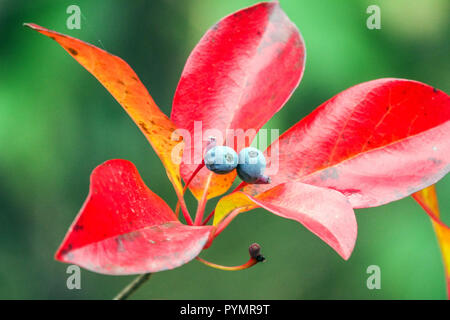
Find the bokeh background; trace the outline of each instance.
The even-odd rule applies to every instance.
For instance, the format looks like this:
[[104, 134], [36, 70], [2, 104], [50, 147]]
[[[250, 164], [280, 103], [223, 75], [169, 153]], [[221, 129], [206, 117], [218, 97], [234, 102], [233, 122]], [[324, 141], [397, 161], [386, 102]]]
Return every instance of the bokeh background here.
[[[82, 270], [81, 290], [67, 290], [66, 285], [66, 265], [55, 261], [53, 255], [87, 194], [90, 171], [99, 164], [111, 158], [124, 158], [134, 162], [149, 187], [175, 207], [176, 198], [160, 162], [136, 126], [104, 88], [53, 41], [22, 26], [22, 22], [33, 22], [95, 44], [125, 59], [134, 68], [162, 110], [169, 115], [173, 95], [186, 58], [204, 32], [222, 17], [256, 2], [248, 0], [57, 1], [30, 1], [0, 0], [0, 247], [0, 299], [110, 299], [134, 277], [106, 276]], [[195, 261], [177, 269], [156, 274], [133, 298], [140, 299], [445, 299], [444, 273], [439, 250], [429, 219], [410, 197], [378, 208], [357, 210], [359, 233], [354, 254], [345, 262], [330, 248], [299, 224], [259, 210], [240, 215], [202, 256], [212, 261], [227, 265], [241, 264], [248, 259], [247, 247], [253, 242], [260, 243], [268, 260], [263, 264], [242, 272], [224, 272], [209, 268]], [[450, 81], [448, 0], [390, 1], [281, 0], [281, 5], [301, 31], [306, 43], [307, 53], [306, 70], [301, 84], [285, 107], [270, 122], [267, 127], [285, 130], [333, 95], [357, 83], [383, 77], [398, 77], [418, 80], [449, 92]], [[438, 183], [437, 188], [445, 221], [450, 223], [450, 177]], [[68, 30], [66, 8], [72, 4], [78, 5], [82, 11], [81, 30]], [[377, 3], [381, 9], [381, 30], [368, 30], [366, 7]], [[381, 267], [381, 290], [367, 290], [367, 267], [374, 264]]]

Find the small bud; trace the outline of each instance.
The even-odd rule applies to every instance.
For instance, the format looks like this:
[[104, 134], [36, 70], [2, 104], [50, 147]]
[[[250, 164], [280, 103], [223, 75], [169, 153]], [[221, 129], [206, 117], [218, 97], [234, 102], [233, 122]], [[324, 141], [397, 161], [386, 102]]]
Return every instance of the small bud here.
[[260, 253], [261, 249], [261, 247], [259, 244], [255, 243], [253, 243], [249, 248], [249, 253], [251, 257], [251, 258], [255, 259], [259, 262], [261, 262], [265, 260], [265, 257]]
[[255, 243], [253, 243], [249, 248], [249, 253], [252, 258], [256, 258], [259, 254], [260, 255], [261, 248], [259, 244]]

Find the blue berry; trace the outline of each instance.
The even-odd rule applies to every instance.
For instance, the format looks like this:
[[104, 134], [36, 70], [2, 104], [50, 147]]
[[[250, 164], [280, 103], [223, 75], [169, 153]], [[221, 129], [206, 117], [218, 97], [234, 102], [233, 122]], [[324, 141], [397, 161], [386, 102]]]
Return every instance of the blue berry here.
[[236, 152], [232, 148], [225, 146], [214, 146], [206, 152], [204, 159], [206, 167], [211, 171], [218, 174], [226, 174], [230, 172], [235, 169], [238, 163], [238, 157]]
[[270, 183], [270, 178], [264, 175], [264, 173], [266, 166], [266, 160], [262, 152], [257, 149], [252, 147], [248, 147], [241, 150], [239, 154], [239, 163], [237, 167], [237, 172], [240, 178], [244, 181], [248, 183], [257, 184], [266, 183]]

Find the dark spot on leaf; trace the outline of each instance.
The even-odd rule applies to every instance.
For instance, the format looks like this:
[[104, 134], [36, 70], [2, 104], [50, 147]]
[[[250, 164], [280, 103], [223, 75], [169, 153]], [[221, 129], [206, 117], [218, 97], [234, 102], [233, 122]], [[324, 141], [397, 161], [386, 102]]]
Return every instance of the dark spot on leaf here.
[[61, 249], [61, 254], [64, 255], [65, 255], [72, 250], [72, 246], [73, 248], [72, 244], [68, 244], [67, 247], [62, 250]]
[[78, 55], [78, 52], [74, 49], [70, 47], [67, 47], [67, 51], [68, 50], [70, 54], [74, 55]]
[[433, 92], [436, 93], [438, 92], [438, 89], [434, 87], [433, 88]]
[[85, 228], [81, 225], [78, 225], [78, 224], [74, 226], [74, 231], [77, 232], [82, 230]]
[[141, 121], [140, 123], [139, 121], [139, 125], [145, 133], [150, 134], [150, 132], [145, 123]]
[[122, 80], [118, 79], [117, 82], [118, 83], [122, 85], [126, 85], [125, 84]]
[[431, 160], [430, 161], [434, 163], [432, 164], [439, 165], [442, 163], [442, 160], [436, 159], [438, 158], [431, 157], [427, 160]]
[[133, 76], [131, 78], [136, 81], [138, 81], [137, 77]]

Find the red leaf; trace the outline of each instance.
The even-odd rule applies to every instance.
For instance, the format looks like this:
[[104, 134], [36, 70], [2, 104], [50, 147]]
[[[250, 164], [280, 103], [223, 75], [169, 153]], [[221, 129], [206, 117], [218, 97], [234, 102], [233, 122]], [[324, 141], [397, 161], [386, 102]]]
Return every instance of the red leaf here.
[[450, 168], [450, 100], [447, 94], [429, 86], [415, 81], [396, 79], [381, 79], [357, 85], [342, 92], [320, 106], [315, 111], [291, 128], [279, 138], [279, 146], [275, 143], [265, 151], [277, 160], [276, 153], [279, 152], [278, 163], [274, 163], [279, 170], [275, 173], [268, 172], [272, 179], [272, 185], [248, 186], [245, 191], [255, 194], [281, 183], [295, 179], [306, 183], [335, 189], [345, 194], [355, 208], [378, 206], [407, 196], [434, 183], [446, 175]]
[[254, 197], [242, 192], [236, 192], [222, 198], [216, 207], [214, 219], [214, 225], [216, 225], [228, 214], [237, 209], [241, 212], [247, 211], [255, 208], [259, 206], [279, 216], [297, 221], [304, 225], [310, 231], [315, 234], [334, 249], [345, 259], [349, 258], [354, 247], [357, 235], [357, 225], [353, 209], [345, 196], [334, 190], [309, 185], [298, 182], [290, 182], [281, 184], [269, 190]]
[[154, 193], [146, 187], [134, 165], [130, 162], [125, 160], [110, 160], [99, 166], [92, 172], [90, 190], [87, 200], [69, 230], [64, 240], [56, 254], [56, 259], [64, 262], [76, 264], [93, 271], [101, 273], [119, 275], [155, 272], [174, 268], [186, 263], [196, 257], [202, 249], [207, 240], [211, 230], [211, 226], [199, 227], [186, 226], [180, 223], [166, 203]]
[[178, 195], [181, 196], [183, 188], [180, 179], [179, 166], [172, 161], [172, 151], [179, 143], [178, 138], [175, 134], [172, 136], [176, 128], [170, 119], [163, 113], [160, 110], [151, 97], [147, 90], [131, 67], [122, 59], [92, 45], [77, 39], [42, 27], [35, 24], [25, 24], [25, 25], [54, 40], [64, 48], [67, 52], [99, 81], [111, 94], [119, 103], [139, 127], [160, 158], [166, 169], [169, 178], [173, 184]]
[[[226, 129], [258, 130], [282, 107], [298, 84], [303, 73], [305, 53], [304, 43], [296, 27], [289, 19], [276, 2], [264, 2], [239, 11], [221, 20], [208, 31], [196, 46], [187, 61], [175, 94], [171, 118], [178, 127], [186, 129], [191, 133], [192, 139], [200, 139], [194, 136], [194, 121], [201, 121], [203, 136], [203, 148], [194, 148], [193, 140], [190, 146], [186, 144], [184, 152], [184, 162], [181, 166], [181, 175], [186, 181], [201, 161], [208, 136], [204, 131], [213, 129], [218, 131], [226, 139]], [[233, 182], [236, 172], [225, 175], [215, 175], [209, 191], [209, 198], [225, 193]], [[197, 198], [201, 197], [209, 171], [205, 167], [192, 182], [189, 187]], [[245, 143], [232, 138], [226, 143], [239, 151]], [[247, 145], [254, 138], [254, 134], [249, 132]]]
[[450, 228], [443, 223], [440, 219], [440, 214], [437, 197], [434, 185], [429, 187], [413, 194], [413, 197], [431, 217], [433, 226], [438, 240], [441, 251], [445, 269], [446, 276], [447, 292], [447, 296], [450, 300]]

